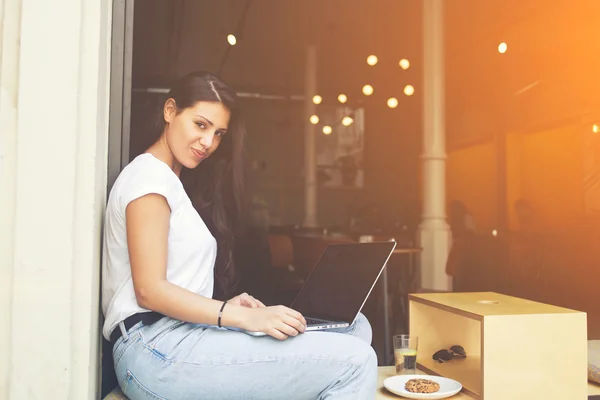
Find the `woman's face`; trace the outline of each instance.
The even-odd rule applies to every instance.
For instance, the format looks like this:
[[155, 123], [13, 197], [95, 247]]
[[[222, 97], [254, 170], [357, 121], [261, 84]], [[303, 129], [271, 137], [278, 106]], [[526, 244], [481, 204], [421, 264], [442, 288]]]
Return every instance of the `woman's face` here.
[[178, 114], [175, 102], [171, 98], [165, 103], [164, 112], [164, 118], [167, 123], [165, 135], [169, 147], [177, 162], [189, 169], [196, 168], [201, 162], [212, 154], [219, 146], [223, 137], [227, 132], [230, 119], [230, 112], [221, 102], [197, 102], [192, 106], [181, 110]]

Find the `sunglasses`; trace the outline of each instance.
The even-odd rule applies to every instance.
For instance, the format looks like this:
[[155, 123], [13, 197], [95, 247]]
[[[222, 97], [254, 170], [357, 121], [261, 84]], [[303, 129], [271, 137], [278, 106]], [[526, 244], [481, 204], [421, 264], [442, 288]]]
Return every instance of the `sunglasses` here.
[[441, 363], [450, 361], [454, 359], [462, 359], [466, 358], [466, 353], [463, 347], [458, 345], [454, 345], [448, 349], [443, 349], [438, 351], [433, 354], [432, 358], [436, 361]]

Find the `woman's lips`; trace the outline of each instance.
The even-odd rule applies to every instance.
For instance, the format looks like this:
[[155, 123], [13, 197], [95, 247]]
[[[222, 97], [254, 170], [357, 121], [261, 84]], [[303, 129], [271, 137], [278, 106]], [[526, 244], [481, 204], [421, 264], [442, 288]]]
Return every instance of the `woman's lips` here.
[[201, 159], [205, 158], [206, 156], [206, 152], [205, 152], [192, 148], [192, 151], [196, 157], [196, 158]]

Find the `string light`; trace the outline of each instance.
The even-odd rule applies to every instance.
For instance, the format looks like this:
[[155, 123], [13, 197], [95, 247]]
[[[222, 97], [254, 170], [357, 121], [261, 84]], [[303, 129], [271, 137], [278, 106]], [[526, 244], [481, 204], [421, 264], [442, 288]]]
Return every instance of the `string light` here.
[[507, 50], [507, 44], [504, 42], [503, 42], [498, 45], [498, 49], [499, 53], [504, 54]]
[[229, 34], [227, 37], [227, 39], [228, 43], [232, 46], [236, 45], [237, 41], [236, 37], [232, 34]]
[[[397, 97], [391, 97], [387, 99], [387, 106], [392, 109], [396, 108], [400, 105]], [[370, 96], [374, 94], [374, 89], [372, 85], [367, 84], [362, 87], [362, 91], [365, 96]], [[409, 69], [411, 65], [409, 60], [405, 58], [399, 60], [398, 65], [403, 70]], [[415, 92], [415, 88], [411, 85], [406, 85], [403, 90], [404, 94], [407, 96], [412, 96]], [[369, 55], [366, 60], [368, 65], [375, 66], [378, 62], [378, 57], [375, 55]], [[341, 122], [342, 125], [347, 127], [353, 124], [353, 118], [349, 116], [344, 116]], [[322, 125], [322, 131], [325, 135], [329, 135], [333, 133], [333, 129], [331, 125]], [[341, 104], [347, 103], [348, 99], [347, 95], [341, 92], [337, 97], [338, 102]], [[312, 102], [316, 105], [322, 104], [323, 98], [319, 95], [314, 95], [312, 98]], [[311, 115], [309, 118], [310, 123], [316, 125], [320, 123], [320, 118], [316, 115]], [[498, 51], [503, 54], [507, 49], [507, 44], [503, 42], [498, 45]], [[236, 42], [236, 39], [234, 35], [230, 34], [227, 38], [229, 43], [233, 46]], [[592, 129], [594, 133], [600, 132], [600, 125], [594, 124]]]

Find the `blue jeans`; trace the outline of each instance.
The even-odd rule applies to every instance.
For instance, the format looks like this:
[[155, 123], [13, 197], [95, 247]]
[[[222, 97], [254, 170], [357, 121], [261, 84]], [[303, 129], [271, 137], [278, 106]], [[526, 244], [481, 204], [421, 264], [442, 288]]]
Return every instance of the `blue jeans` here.
[[220, 399], [234, 400], [241, 399], [353, 399], [366, 400], [375, 398], [377, 375], [377, 361], [375, 353], [370, 345], [372, 334], [370, 324], [361, 313], [352, 326], [338, 330], [307, 332], [280, 342], [270, 337], [255, 337], [239, 332], [203, 325], [186, 323], [165, 317], [148, 327], [138, 323], [116, 342], [113, 350], [115, 369], [121, 390], [132, 400], [197, 400]]

